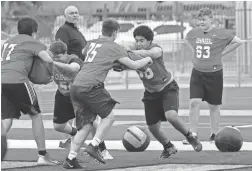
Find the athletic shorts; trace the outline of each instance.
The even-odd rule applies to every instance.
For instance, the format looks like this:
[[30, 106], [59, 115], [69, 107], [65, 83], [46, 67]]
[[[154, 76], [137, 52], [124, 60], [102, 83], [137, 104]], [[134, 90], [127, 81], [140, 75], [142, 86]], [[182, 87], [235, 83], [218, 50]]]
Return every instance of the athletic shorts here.
[[54, 112], [53, 122], [57, 124], [62, 124], [67, 122], [75, 117], [74, 111], [72, 103], [70, 96], [64, 96], [58, 89], [55, 95]]
[[143, 99], [142, 100], [144, 104], [145, 112], [145, 116], [147, 125], [152, 125], [157, 123], [160, 121], [167, 121], [166, 117], [165, 116], [165, 112], [172, 110], [174, 110], [178, 112], [179, 104], [179, 89], [178, 85], [175, 80], [174, 80], [163, 89], [162, 91], [158, 92], [151, 93], [146, 90], [145, 90]]
[[2, 83], [1, 102], [1, 115], [2, 119], [7, 119], [14, 118], [19, 119], [21, 115], [21, 111], [23, 114], [27, 114], [34, 115], [38, 114], [41, 112], [39, 106], [37, 96], [32, 84], [33, 83], [27, 82], [23, 83], [11, 84], [6, 84]]
[[79, 131], [85, 124], [92, 123], [95, 121], [97, 115], [98, 115], [102, 118], [104, 118], [108, 116], [112, 111], [115, 106], [116, 103], [118, 103], [117, 101], [113, 99], [104, 87], [104, 83], [99, 85], [95, 86], [88, 92], [84, 91], [87, 90], [80, 86], [76, 86], [72, 85], [71, 88], [71, 97], [76, 117], [76, 126]]
[[190, 99], [199, 98], [201, 98], [203, 102], [204, 101], [208, 102], [209, 104], [216, 105], [220, 105], [222, 104], [223, 84], [223, 70], [221, 70], [214, 72], [200, 72], [193, 68], [190, 81]]

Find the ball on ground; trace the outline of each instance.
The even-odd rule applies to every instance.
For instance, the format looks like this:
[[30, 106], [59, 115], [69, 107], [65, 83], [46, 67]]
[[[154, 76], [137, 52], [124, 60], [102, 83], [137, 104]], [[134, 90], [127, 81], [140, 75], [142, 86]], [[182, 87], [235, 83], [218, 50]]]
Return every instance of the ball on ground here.
[[226, 127], [220, 129], [216, 134], [215, 140], [215, 144], [219, 151], [224, 152], [238, 152], [241, 148], [243, 144], [243, 138], [239, 129], [235, 127], [230, 126], [226, 126]]
[[141, 152], [143, 151], [149, 146], [150, 142], [150, 138], [146, 130], [137, 126], [130, 126], [125, 132], [123, 136], [123, 138], [122, 142], [126, 150], [130, 152]]

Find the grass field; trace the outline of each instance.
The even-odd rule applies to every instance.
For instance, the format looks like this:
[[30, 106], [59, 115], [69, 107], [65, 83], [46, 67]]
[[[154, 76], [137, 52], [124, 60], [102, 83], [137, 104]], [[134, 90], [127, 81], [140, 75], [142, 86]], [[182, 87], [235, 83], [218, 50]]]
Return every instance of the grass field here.
[[[138, 125], [146, 129], [143, 107], [141, 100], [143, 91], [142, 89], [119, 90], [109, 90], [113, 97], [122, 103], [116, 106], [115, 115], [116, 113], [116, 121], [109, 134], [106, 139], [106, 143], [109, 150], [115, 159], [109, 161], [104, 165], [99, 165], [89, 158], [80, 153], [79, 158], [82, 160], [86, 170], [127, 170], [134, 171], [157, 170], [186, 171], [227, 170], [252, 170], [252, 126], [251, 128], [252, 118], [251, 95], [247, 92], [252, 92], [252, 87], [242, 88], [234, 88], [230, 87], [224, 89], [224, 95], [221, 122], [220, 126], [238, 126], [244, 139], [244, 143], [240, 152], [232, 153], [225, 153], [219, 152], [213, 143], [209, 143], [208, 140], [210, 134], [209, 121], [209, 114], [207, 110], [207, 105], [203, 103], [199, 127], [199, 137], [203, 144], [203, 152], [194, 152], [191, 146], [182, 145], [181, 141], [185, 138], [180, 134], [168, 123], [164, 123], [163, 127], [168, 136], [177, 147], [180, 152], [166, 160], [161, 160], [158, 158], [161, 153], [162, 147], [151, 135], [151, 143], [146, 151], [139, 153], [132, 153], [125, 150], [121, 142], [123, 134], [130, 125]], [[63, 170], [62, 166], [48, 166], [36, 167], [37, 154], [36, 145], [32, 138], [31, 122], [27, 116], [23, 116], [18, 120], [14, 120], [12, 129], [8, 134], [9, 149], [5, 159], [1, 164], [2, 170], [33, 170], [37, 171], [50, 170]], [[38, 94], [43, 114], [43, 119], [46, 130], [46, 142], [49, 153], [54, 158], [63, 161], [69, 152], [67, 149], [59, 149], [58, 146], [59, 141], [67, 137], [53, 130], [52, 121], [52, 110], [54, 102], [54, 89], [46, 87], [43, 91], [38, 91]], [[181, 108], [179, 112], [182, 119], [188, 124], [188, 88], [180, 88], [180, 104]]]

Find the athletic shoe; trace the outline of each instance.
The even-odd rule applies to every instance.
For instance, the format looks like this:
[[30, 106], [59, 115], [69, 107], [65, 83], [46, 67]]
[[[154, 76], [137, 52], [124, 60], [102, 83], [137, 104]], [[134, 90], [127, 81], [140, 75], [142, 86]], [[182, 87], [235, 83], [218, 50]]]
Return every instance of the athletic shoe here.
[[172, 147], [166, 148], [162, 151], [160, 158], [169, 158], [172, 154], [176, 154], [178, 150], [176, 148], [172, 143]]
[[59, 147], [61, 148], [70, 149], [71, 145], [72, 137], [69, 138], [65, 140], [61, 140], [59, 143]]
[[200, 152], [202, 149], [202, 145], [200, 141], [199, 141], [196, 133], [194, 133], [190, 132], [188, 136], [186, 137], [188, 142], [191, 144], [195, 151]]
[[103, 149], [105, 150], [101, 151], [101, 154], [104, 160], [110, 160], [114, 159], [112, 155], [111, 155], [107, 149]]
[[42, 155], [38, 155], [37, 165], [56, 165], [63, 164], [59, 162], [59, 161], [51, 159], [51, 158], [47, 152], [45, 156]]
[[103, 158], [98, 146], [94, 146], [90, 143], [84, 151], [84, 153], [86, 153], [93, 158], [99, 162], [104, 164], [106, 163], [104, 159]]
[[71, 160], [67, 158], [66, 159], [63, 164], [63, 168], [68, 169], [81, 169], [84, 167], [79, 164], [77, 159], [75, 158], [74, 158]]
[[210, 142], [216, 141], [215, 140], [216, 135], [215, 134], [211, 134], [210, 138], [209, 139]]

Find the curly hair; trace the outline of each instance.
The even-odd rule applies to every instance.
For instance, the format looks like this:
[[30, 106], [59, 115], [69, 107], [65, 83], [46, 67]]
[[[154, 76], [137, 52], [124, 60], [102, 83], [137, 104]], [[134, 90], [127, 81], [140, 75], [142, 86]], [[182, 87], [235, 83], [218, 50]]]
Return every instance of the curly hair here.
[[141, 36], [145, 38], [145, 39], [149, 41], [153, 41], [154, 35], [153, 31], [149, 27], [145, 25], [140, 25], [142, 26], [138, 26], [134, 31], [133, 34], [134, 38], [137, 36]]

